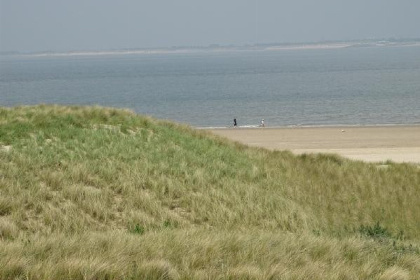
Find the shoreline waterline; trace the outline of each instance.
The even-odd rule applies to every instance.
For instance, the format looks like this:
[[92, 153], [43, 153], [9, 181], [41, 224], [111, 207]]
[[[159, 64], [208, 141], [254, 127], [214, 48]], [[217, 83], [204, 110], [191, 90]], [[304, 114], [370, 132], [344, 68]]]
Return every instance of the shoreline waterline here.
[[408, 124], [329, 124], [321, 125], [323, 124], [305, 125], [283, 125], [285, 126], [280, 125], [270, 126], [266, 125], [263, 127], [260, 125], [255, 125], [231, 126], [193, 126], [194, 129], [203, 130], [216, 130], [239, 129], [291, 129], [296, 128], [294, 129], [305, 128], [366, 128], [371, 127], [375, 128], [380, 127], [420, 127], [420, 123], [416, 123], [412, 124], [410, 123]]

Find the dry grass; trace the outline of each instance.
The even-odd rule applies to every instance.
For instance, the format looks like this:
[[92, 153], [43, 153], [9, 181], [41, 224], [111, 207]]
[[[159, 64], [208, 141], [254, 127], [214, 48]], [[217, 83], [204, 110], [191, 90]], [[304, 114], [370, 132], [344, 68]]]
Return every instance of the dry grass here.
[[0, 110], [0, 147], [8, 147], [0, 149], [0, 279], [267, 279], [413, 279], [420, 274], [420, 171], [415, 165], [391, 164], [385, 169], [378, 169], [375, 165], [350, 161], [336, 156], [316, 155], [295, 156], [287, 152], [274, 152], [242, 146], [200, 131], [143, 117], [127, 111], [94, 107], [33, 106]]
[[135, 279], [151, 278], [156, 279], [278, 279], [399, 279], [394, 276], [405, 276], [401, 279], [414, 279], [420, 268], [417, 256], [413, 253], [404, 253], [398, 250], [391, 244], [381, 244], [373, 240], [365, 240], [358, 238], [333, 239], [328, 237], [318, 237], [307, 233], [297, 234], [282, 232], [252, 231], [246, 232], [211, 230], [169, 230], [150, 232], [143, 235], [128, 234], [120, 231], [112, 231], [105, 233], [91, 233], [67, 236], [60, 234], [24, 240], [18, 243], [7, 243], [1, 250], [4, 257], [0, 262], [4, 265], [3, 274], [35, 279], [126, 279], [131, 277]]

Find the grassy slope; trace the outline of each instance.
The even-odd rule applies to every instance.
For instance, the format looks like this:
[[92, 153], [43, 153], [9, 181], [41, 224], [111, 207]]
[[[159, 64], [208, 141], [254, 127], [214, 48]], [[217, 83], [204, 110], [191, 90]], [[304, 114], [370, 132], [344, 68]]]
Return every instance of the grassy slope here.
[[415, 165], [392, 164], [387, 168], [379, 168], [375, 165], [345, 160], [337, 156], [315, 155], [295, 156], [288, 152], [275, 152], [247, 147], [221, 139], [207, 133], [139, 116], [127, 111], [99, 108], [46, 106], [0, 109], [0, 279], [139, 279], [143, 278], [190, 279], [242, 278], [259, 279], [276, 278], [289, 279], [415, 279], [420, 273], [420, 169]]

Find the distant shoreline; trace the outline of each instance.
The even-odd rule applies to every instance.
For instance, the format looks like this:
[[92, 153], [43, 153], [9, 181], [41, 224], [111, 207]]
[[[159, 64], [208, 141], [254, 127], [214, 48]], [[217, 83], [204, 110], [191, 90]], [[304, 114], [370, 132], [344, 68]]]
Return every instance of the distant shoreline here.
[[212, 45], [204, 47], [178, 47], [160, 48], [138, 49], [99, 50], [95, 51], [83, 50], [77, 51], [55, 52], [51, 51], [22, 53], [14, 52], [10, 52], [0, 53], [0, 55], [5, 56], [32, 57], [56, 57], [79, 56], [98, 56], [121, 55], [145, 55], [168, 54], [188, 54], [211, 53], [236, 52], [257, 51], [286, 51], [335, 49], [346, 48], [389, 47], [420, 47], [420, 39], [415, 39], [411, 40], [394, 41], [384, 40], [347, 41], [327, 42], [299, 43], [293, 44], [289, 43], [275, 44], [262, 44], [238, 46], [234, 46]]

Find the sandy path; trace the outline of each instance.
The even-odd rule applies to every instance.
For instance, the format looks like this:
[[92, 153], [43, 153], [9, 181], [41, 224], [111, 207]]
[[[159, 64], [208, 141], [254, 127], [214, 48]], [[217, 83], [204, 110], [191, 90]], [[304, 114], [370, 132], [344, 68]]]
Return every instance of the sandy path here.
[[391, 160], [395, 162], [405, 162], [420, 163], [420, 126], [373, 126], [371, 127], [310, 127], [288, 128], [256, 128], [214, 129], [210, 131], [221, 136], [249, 145], [279, 150], [290, 150], [295, 153], [299, 154], [304, 153], [335, 153], [349, 158], [373, 162]]

